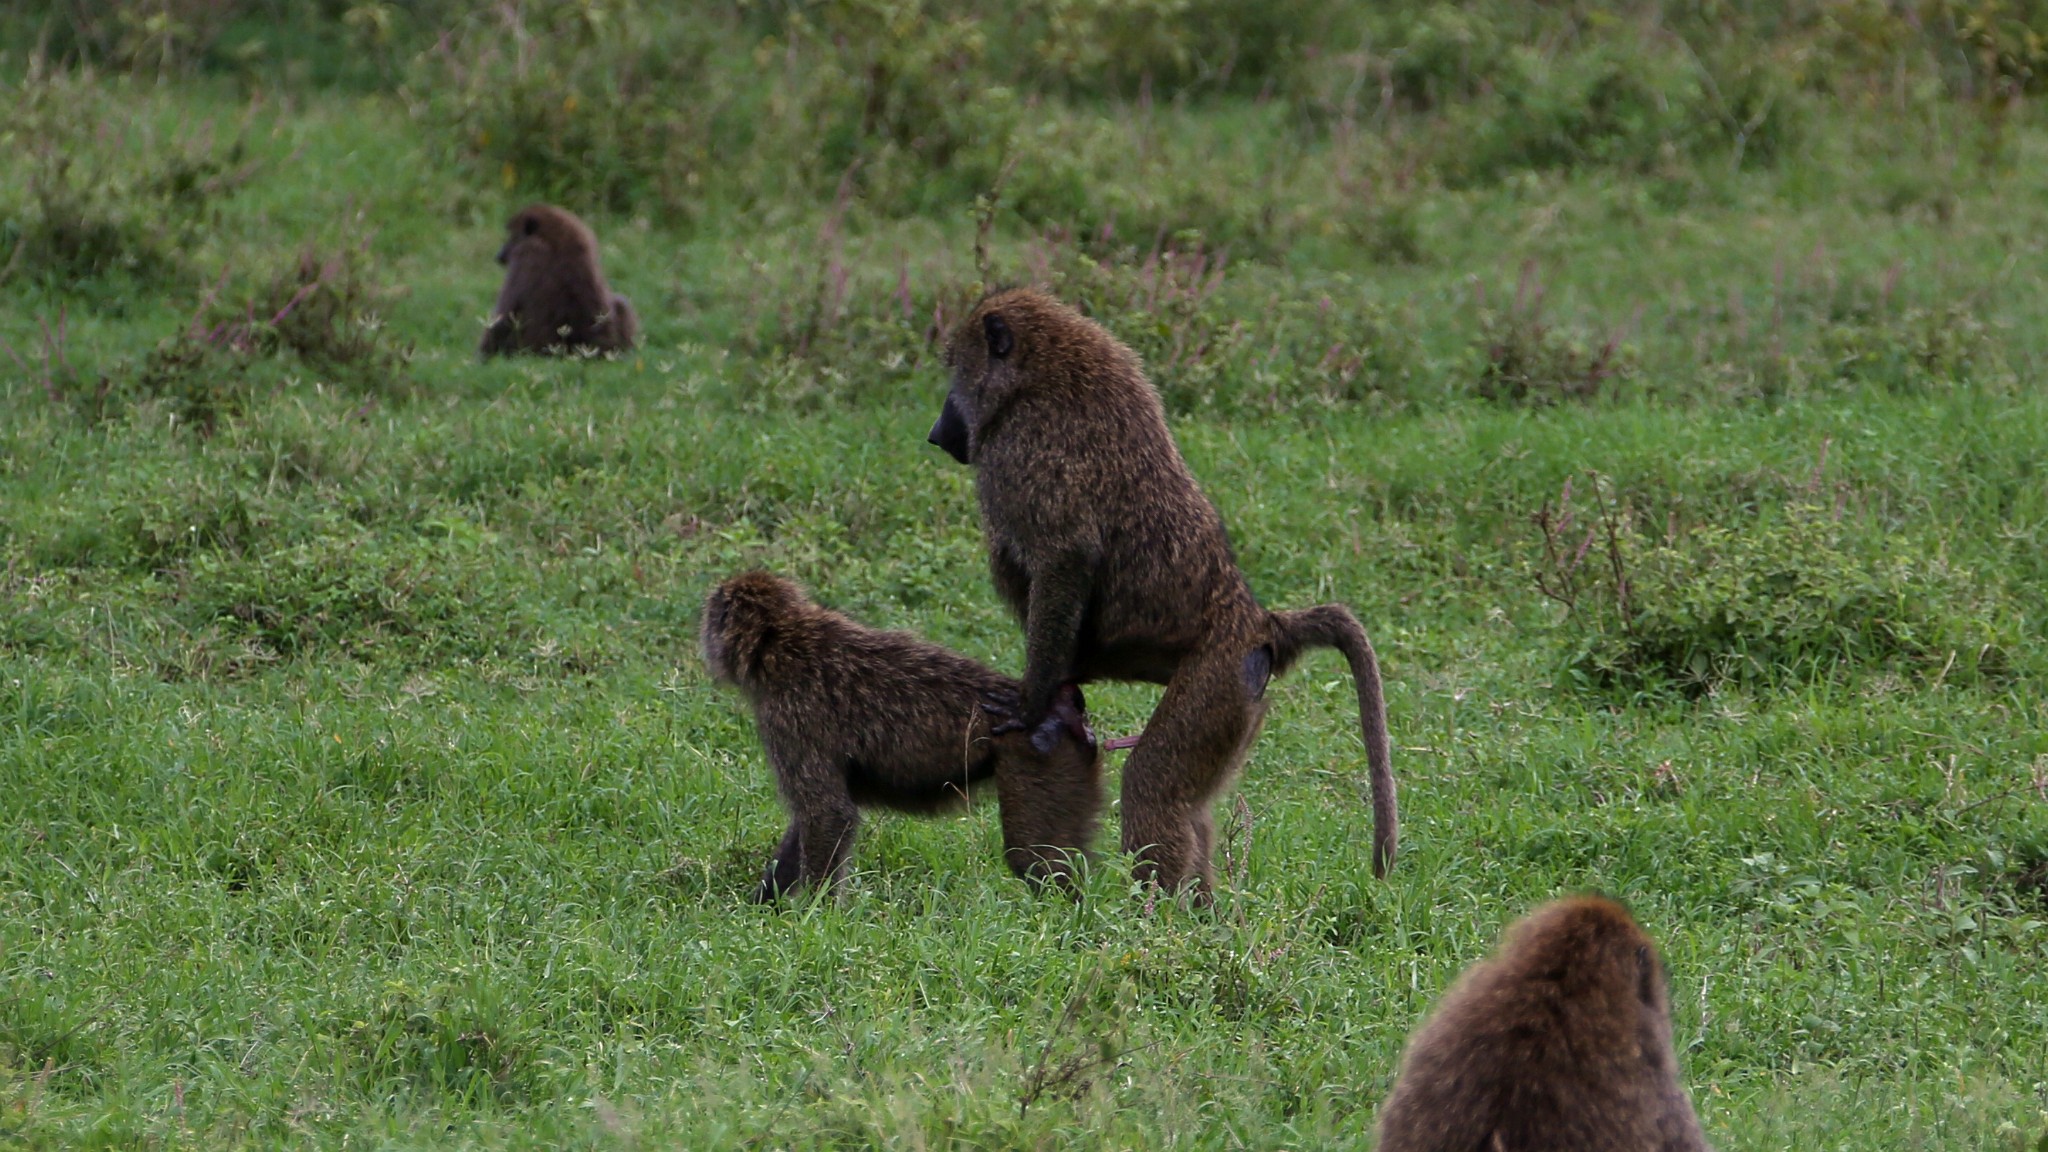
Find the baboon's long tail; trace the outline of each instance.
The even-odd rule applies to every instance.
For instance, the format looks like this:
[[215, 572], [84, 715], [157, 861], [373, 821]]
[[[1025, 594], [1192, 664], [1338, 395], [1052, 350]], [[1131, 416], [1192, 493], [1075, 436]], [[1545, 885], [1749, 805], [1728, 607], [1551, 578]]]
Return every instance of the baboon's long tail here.
[[1271, 613], [1274, 620], [1275, 676], [1284, 671], [1306, 650], [1328, 646], [1342, 652], [1350, 667], [1357, 691], [1361, 730], [1366, 747], [1374, 820], [1373, 869], [1376, 876], [1383, 877], [1395, 859], [1398, 841], [1398, 810], [1382, 685], [1376, 655], [1363, 628], [1348, 607], [1332, 603], [1297, 611]]

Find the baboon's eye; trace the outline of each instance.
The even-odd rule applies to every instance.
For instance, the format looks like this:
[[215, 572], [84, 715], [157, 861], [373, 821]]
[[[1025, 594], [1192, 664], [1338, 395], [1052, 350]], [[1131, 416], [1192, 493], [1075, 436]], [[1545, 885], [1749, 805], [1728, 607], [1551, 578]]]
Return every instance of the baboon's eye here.
[[523, 230], [525, 234], [530, 236], [537, 234], [539, 227], [538, 220], [533, 217], [528, 217], [524, 222]]
[[1014, 348], [1015, 344], [1014, 334], [1004, 319], [998, 314], [991, 313], [984, 317], [985, 336], [989, 354], [996, 359], [1006, 358]]

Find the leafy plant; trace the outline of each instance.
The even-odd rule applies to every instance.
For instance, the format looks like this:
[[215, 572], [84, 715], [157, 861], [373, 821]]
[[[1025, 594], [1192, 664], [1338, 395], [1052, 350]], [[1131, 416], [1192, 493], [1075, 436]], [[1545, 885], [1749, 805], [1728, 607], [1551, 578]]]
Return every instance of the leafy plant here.
[[[141, 131], [110, 90], [90, 71], [47, 71], [38, 61], [12, 93], [17, 110], [10, 126], [0, 130], [0, 142], [25, 157], [22, 183], [0, 226], [0, 243], [6, 250], [0, 281], [20, 274], [73, 293], [113, 277], [144, 285], [162, 285], [185, 276], [190, 256], [217, 221], [217, 204], [254, 176], [239, 139], [221, 147], [207, 137], [178, 137], [164, 143]], [[110, 140], [109, 136], [140, 135], [140, 141]]]
[[1597, 341], [1577, 332], [1551, 325], [1543, 316], [1544, 289], [1533, 262], [1525, 266], [1513, 299], [1502, 309], [1480, 308], [1481, 335], [1475, 347], [1479, 362], [1475, 392], [1485, 399], [1512, 404], [1547, 405], [1563, 401], [1588, 399], [1601, 394], [1611, 380], [1625, 379], [1635, 371], [1634, 355], [1623, 343], [1623, 329]]
[[1593, 472], [1587, 494], [1576, 497], [1570, 481], [1533, 516], [1541, 552], [1531, 565], [1538, 590], [1563, 606], [1570, 645], [1565, 663], [1576, 680], [1592, 686], [1637, 688], [1667, 683], [1695, 692], [1728, 680], [1803, 679], [1827, 675], [1844, 666], [1896, 666], [1949, 680], [2001, 674], [2015, 636], [2013, 615], [1999, 592], [1953, 561], [1935, 543], [1859, 526], [1841, 504], [1825, 504], [1811, 488], [1776, 513], [1690, 523], [1672, 511], [1659, 521], [1636, 502], [1617, 494], [1611, 479]]

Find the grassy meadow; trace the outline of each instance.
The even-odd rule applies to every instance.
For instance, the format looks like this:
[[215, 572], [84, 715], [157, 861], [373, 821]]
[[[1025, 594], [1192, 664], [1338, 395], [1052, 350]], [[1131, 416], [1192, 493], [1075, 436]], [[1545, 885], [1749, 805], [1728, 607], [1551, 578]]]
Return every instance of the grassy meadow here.
[[[1408, 1031], [1507, 922], [1554, 894], [1596, 889], [1626, 900], [1666, 950], [1682, 1070], [1711, 1140], [1727, 1150], [2048, 1149], [2048, 118], [2048, 8], [2011, 1], [1342, 5], [1315, 0], [703, 3], [150, 3], [20, 5], [0, 20], [0, 342], [0, 1145], [33, 1149], [329, 1147], [1364, 1149]], [[1021, 672], [1021, 636], [988, 585], [970, 474], [923, 440], [945, 388], [931, 338], [988, 283], [1049, 286], [1138, 348], [1264, 602], [1352, 604], [1384, 662], [1404, 819], [1401, 861], [1375, 882], [1355, 699], [1341, 659], [1323, 652], [1285, 679], [1240, 786], [1219, 810], [1219, 901], [1206, 913], [1131, 887], [1111, 817], [1081, 901], [1033, 896], [1003, 866], [993, 803], [955, 819], [870, 818], [840, 892], [771, 909], [747, 903], [783, 818], [745, 709], [697, 660], [695, 613], [711, 582], [751, 565], [795, 575], [831, 606]], [[478, 362], [505, 216], [542, 197], [582, 212], [646, 331], [624, 357]], [[1098, 684], [1088, 694], [1098, 734], [1137, 733], [1158, 689]]]

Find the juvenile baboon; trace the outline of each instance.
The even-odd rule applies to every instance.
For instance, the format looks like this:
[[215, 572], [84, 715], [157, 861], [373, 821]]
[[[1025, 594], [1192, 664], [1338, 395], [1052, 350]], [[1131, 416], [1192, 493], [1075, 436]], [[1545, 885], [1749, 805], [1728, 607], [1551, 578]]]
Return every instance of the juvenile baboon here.
[[[1058, 693], [1044, 720], [1027, 733], [1018, 725], [1020, 684], [965, 657], [905, 633], [874, 630], [814, 603], [792, 581], [759, 570], [732, 577], [709, 593], [700, 633], [705, 662], [715, 678], [738, 686], [753, 708], [757, 730], [792, 819], [755, 898], [764, 902], [800, 887], [830, 882], [842, 874], [864, 805], [928, 814], [959, 807], [977, 785], [995, 780], [1008, 865], [1028, 881], [1070, 878], [1072, 860], [1090, 848], [1101, 803], [1100, 756], [1077, 688]], [[998, 736], [992, 730], [1007, 722], [1012, 730]]]
[[631, 349], [638, 339], [638, 319], [628, 299], [611, 291], [599, 268], [596, 239], [591, 229], [572, 213], [552, 205], [536, 204], [518, 211], [507, 224], [508, 236], [496, 259], [507, 271], [480, 348], [482, 355], [593, 349], [603, 351]]
[[1123, 847], [1140, 855], [1139, 874], [1174, 890], [1193, 880], [1203, 901], [1213, 886], [1211, 803], [1232, 779], [1261, 726], [1267, 683], [1312, 647], [1334, 647], [1345, 655], [1355, 680], [1374, 808], [1373, 868], [1382, 876], [1395, 857], [1398, 821], [1381, 684], [1374, 650], [1350, 610], [1334, 603], [1287, 613], [1260, 607], [1234, 558], [1220, 517], [1188, 471], [1166, 426], [1160, 401], [1134, 353], [1094, 322], [1042, 293], [1011, 289], [983, 299], [948, 340], [950, 389], [928, 439], [973, 469], [994, 584], [1024, 627], [1027, 643], [1022, 723], [1035, 725], [1045, 716], [1062, 684], [1107, 678], [1162, 683], [1167, 687], [1125, 768], [1122, 791]]
[[1380, 1152], [1705, 1152], [1709, 1147], [1677, 1074], [1664, 974], [1655, 946], [1620, 904], [1598, 897], [1578, 897], [1549, 903], [1510, 928], [1494, 958], [1474, 965], [1446, 992], [1439, 1007], [1409, 1044], [1396, 1085], [1380, 1112]]

